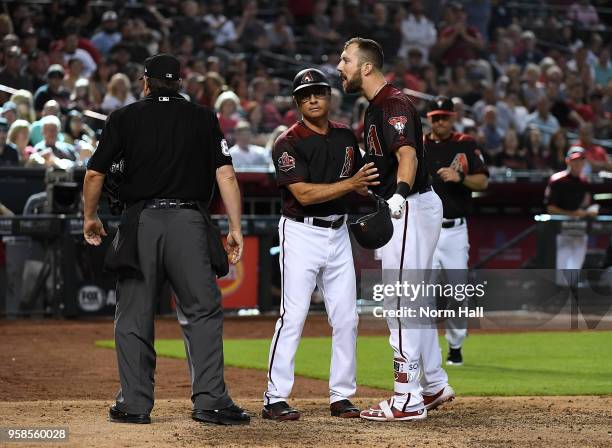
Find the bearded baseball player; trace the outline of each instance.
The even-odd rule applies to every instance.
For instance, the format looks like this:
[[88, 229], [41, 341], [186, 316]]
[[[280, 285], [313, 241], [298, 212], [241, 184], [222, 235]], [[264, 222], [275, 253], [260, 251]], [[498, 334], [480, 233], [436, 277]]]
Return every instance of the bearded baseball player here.
[[[427, 165], [433, 180], [434, 190], [442, 200], [443, 208], [443, 217], [440, 236], [433, 256], [433, 268], [435, 273], [444, 270], [444, 276], [449, 284], [465, 284], [467, 280], [469, 250], [468, 231], [466, 217], [470, 214], [472, 206], [471, 192], [483, 190], [487, 188], [489, 174], [481, 153], [474, 139], [468, 135], [453, 131], [455, 118], [454, 103], [447, 97], [438, 97], [429, 104], [427, 116], [431, 127], [431, 133], [425, 136], [424, 140]], [[446, 365], [462, 365], [463, 361], [461, 347], [467, 335], [467, 319], [461, 318], [445, 320], [445, 334], [449, 347]]]
[[[364, 139], [366, 147], [365, 161], [374, 163], [380, 175], [380, 185], [372, 189], [387, 200], [393, 219], [394, 232], [390, 242], [379, 250], [383, 272], [398, 272], [399, 278], [390, 279], [402, 283], [404, 270], [419, 272], [431, 269], [433, 256], [442, 223], [442, 203], [430, 185], [425, 165], [422, 130], [419, 117], [414, 106], [408, 97], [395, 87], [386, 83], [382, 72], [383, 54], [380, 44], [372, 40], [354, 37], [345, 44], [338, 67], [344, 90], [348, 93], [360, 92], [370, 101], [365, 116]], [[442, 360], [435, 327], [417, 328], [405, 328], [400, 320], [388, 318], [391, 345], [394, 352], [395, 396], [361, 412], [361, 418], [377, 421], [408, 421], [425, 419], [428, 411], [454, 399], [454, 393], [442, 368]]]
[[362, 159], [356, 138], [348, 127], [328, 120], [331, 95], [330, 85], [321, 71], [307, 68], [296, 75], [293, 85], [293, 98], [303, 118], [278, 137], [273, 149], [273, 160], [282, 197], [282, 215], [279, 224], [281, 287], [281, 308], [269, 354], [268, 386], [264, 396], [263, 418], [280, 421], [300, 419], [300, 412], [287, 404], [294, 380], [294, 360], [314, 288], [318, 287], [323, 296], [332, 329], [332, 354], [330, 374], [330, 410], [332, 416], [348, 418], [359, 417], [359, 410], [348, 400], [356, 393], [356, 343], [358, 319], [356, 307], [356, 280], [350, 241], [346, 220], [346, 194], [354, 191], [367, 195], [367, 188], [379, 185], [376, 169], [372, 163], [362, 166]]

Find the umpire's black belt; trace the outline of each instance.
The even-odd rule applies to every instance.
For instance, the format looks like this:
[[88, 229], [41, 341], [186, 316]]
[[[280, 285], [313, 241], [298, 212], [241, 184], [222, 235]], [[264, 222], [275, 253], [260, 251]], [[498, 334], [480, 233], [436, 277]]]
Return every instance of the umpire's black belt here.
[[462, 225], [465, 223], [465, 218], [461, 217], [462, 218], [457, 218], [453, 219], [443, 220], [442, 224], [442, 228], [447, 228], [445, 229], [451, 228]]
[[176, 199], [168, 199], [156, 198], [154, 199], [150, 199], [145, 202], [144, 208], [149, 209], [191, 209], [198, 210], [197, 204], [195, 201]]
[[345, 215], [333, 221], [330, 221], [322, 219], [311, 217], [287, 217], [287, 218], [295, 221], [300, 222], [319, 227], [336, 229], [341, 228], [345, 221]]

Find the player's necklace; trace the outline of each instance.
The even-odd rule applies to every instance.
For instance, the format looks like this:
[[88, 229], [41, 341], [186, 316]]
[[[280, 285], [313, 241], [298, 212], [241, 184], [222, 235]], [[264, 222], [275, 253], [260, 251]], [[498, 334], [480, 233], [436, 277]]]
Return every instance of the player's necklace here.
[[375, 98], [378, 94], [378, 93], [389, 83], [385, 82], [384, 83], [381, 87], [380, 86], [374, 94], [372, 98]]

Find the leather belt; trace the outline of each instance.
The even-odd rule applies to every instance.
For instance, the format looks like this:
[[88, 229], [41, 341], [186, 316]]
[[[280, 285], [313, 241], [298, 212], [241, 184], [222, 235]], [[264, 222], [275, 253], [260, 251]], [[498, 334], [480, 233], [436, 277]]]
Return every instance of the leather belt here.
[[326, 228], [338, 229], [343, 225], [345, 221], [345, 217], [343, 216], [333, 221], [330, 221], [317, 218], [309, 217], [286, 217], [291, 220], [308, 224], [319, 227]]
[[447, 228], [445, 229], [451, 228], [462, 225], [465, 223], [465, 218], [462, 217], [460, 218], [445, 220], [443, 220], [442, 224], [442, 228]]
[[419, 194], [423, 194], [432, 190], [432, 189], [431, 185], [426, 185], [428, 186], [423, 187], [419, 190], [416, 192], [414, 192], [410, 193], [408, 197], [409, 197], [417, 193]]
[[155, 199], [150, 199], [145, 202], [144, 208], [149, 209], [191, 209], [198, 210], [197, 202], [193, 201], [177, 199], [163, 199], [157, 198]]

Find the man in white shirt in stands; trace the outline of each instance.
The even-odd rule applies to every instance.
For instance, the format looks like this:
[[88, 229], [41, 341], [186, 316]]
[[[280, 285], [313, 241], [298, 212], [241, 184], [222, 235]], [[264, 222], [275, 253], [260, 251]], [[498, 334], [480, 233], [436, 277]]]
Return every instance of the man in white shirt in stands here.
[[534, 125], [540, 129], [542, 137], [542, 144], [546, 146], [549, 144], [551, 136], [558, 130], [560, 126], [557, 118], [550, 113], [550, 99], [545, 95], [538, 97], [536, 110], [527, 116], [527, 126]]
[[408, 51], [413, 48], [420, 50], [423, 56], [423, 61], [427, 61], [430, 48], [435, 44], [437, 36], [437, 32], [435, 27], [431, 21], [423, 14], [423, 9], [421, 0], [413, 0], [410, 5], [410, 14], [403, 20], [401, 25], [402, 43], [399, 53], [400, 57], [407, 57]]
[[239, 169], [245, 167], [251, 168], [256, 167], [260, 167], [267, 170], [271, 164], [271, 159], [265, 148], [250, 143], [252, 136], [250, 124], [246, 121], [240, 121], [235, 128], [235, 136], [236, 144], [229, 149], [234, 166]]

